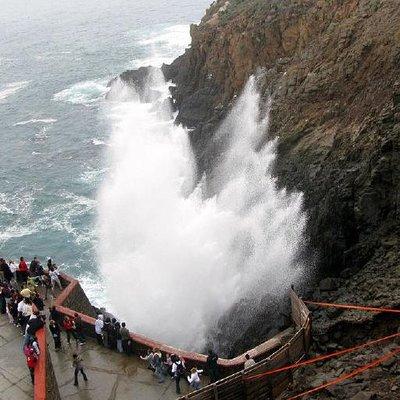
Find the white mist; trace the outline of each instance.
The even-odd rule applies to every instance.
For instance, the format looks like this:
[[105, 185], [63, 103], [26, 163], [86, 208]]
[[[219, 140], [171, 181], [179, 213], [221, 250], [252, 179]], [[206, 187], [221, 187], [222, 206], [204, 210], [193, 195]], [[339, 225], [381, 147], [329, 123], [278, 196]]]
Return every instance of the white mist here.
[[[113, 101], [109, 106], [112, 130], [109, 152], [110, 171], [99, 194], [99, 257], [113, 311], [125, 321], [131, 330], [182, 348], [201, 350], [205, 344], [207, 333], [234, 304], [243, 299], [257, 306], [263, 295], [270, 293], [280, 294], [297, 280], [303, 269], [296, 262], [306, 220], [302, 212], [302, 198], [300, 194], [290, 195], [277, 189], [270, 172], [275, 155], [275, 142], [260, 143], [268, 127], [268, 104], [265, 115], [260, 114], [260, 99], [252, 77], [236, 104], [217, 134], [225, 143], [225, 151], [207, 182], [217, 194], [211, 198], [205, 198], [203, 182], [195, 186], [195, 164], [186, 129], [176, 126], [166, 111], [161, 112], [152, 104], [141, 104], [135, 95], [127, 102], [127, 90], [113, 88]], [[159, 77], [159, 87], [167, 94], [165, 82]], [[117, 90], [121, 90], [123, 101], [118, 101]]]

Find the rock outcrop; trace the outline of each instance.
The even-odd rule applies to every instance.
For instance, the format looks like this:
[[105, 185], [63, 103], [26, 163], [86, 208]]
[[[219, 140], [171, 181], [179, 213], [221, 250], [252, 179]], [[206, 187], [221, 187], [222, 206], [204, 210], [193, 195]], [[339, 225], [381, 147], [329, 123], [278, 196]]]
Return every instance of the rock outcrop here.
[[318, 250], [320, 270], [325, 274], [337, 274], [344, 269], [360, 270], [383, 246], [386, 250], [396, 244], [399, 231], [399, 209], [400, 67], [400, 9], [396, 0], [314, 0], [226, 1], [220, 0], [213, 4], [199, 25], [191, 28], [192, 46], [171, 65], [163, 67], [164, 74], [176, 84], [171, 93], [179, 110], [177, 121], [193, 129], [191, 133], [201, 171], [211, 169], [213, 156], [213, 133], [251, 74], [258, 74], [263, 93], [273, 95], [272, 123], [268, 134], [279, 137], [279, 151], [275, 171], [281, 185], [304, 192], [309, 219], [308, 230], [312, 249]]

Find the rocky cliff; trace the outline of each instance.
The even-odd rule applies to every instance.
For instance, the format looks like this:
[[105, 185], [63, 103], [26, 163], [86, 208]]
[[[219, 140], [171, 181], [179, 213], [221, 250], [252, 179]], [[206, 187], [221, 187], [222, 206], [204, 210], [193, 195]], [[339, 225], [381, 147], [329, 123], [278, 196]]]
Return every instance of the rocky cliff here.
[[359, 270], [383, 249], [395, 258], [399, 227], [399, 177], [400, 91], [400, 8], [397, 0], [268, 0], [226, 1], [220, 0], [212, 5], [199, 25], [191, 28], [192, 46], [170, 66], [164, 66], [164, 74], [178, 86], [172, 90], [179, 112], [178, 121], [192, 128], [192, 141], [196, 149], [201, 169], [208, 170], [213, 156], [213, 132], [251, 74], [258, 74], [263, 93], [273, 95], [272, 123], [269, 135], [279, 137], [279, 152], [275, 172], [282, 186], [303, 191], [309, 216], [309, 233], [312, 248], [318, 251], [320, 269], [328, 274], [338, 274], [345, 269]]

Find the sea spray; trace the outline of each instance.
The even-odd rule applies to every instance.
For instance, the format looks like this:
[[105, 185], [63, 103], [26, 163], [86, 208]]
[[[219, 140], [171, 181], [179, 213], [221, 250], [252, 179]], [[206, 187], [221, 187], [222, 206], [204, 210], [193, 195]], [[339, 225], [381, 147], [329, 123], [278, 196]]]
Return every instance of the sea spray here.
[[[99, 257], [113, 311], [126, 321], [132, 330], [164, 342], [187, 349], [202, 350], [206, 342], [208, 333], [235, 304], [244, 301], [257, 307], [264, 295], [279, 294], [300, 276], [302, 268], [296, 261], [302, 238], [305, 220], [302, 210], [302, 196], [278, 190], [271, 174], [276, 142], [271, 141], [263, 143], [268, 125], [269, 107], [263, 107], [252, 77], [217, 134], [217, 138], [224, 143], [224, 150], [211, 176], [195, 184], [196, 170], [187, 130], [174, 124], [172, 116], [165, 108], [166, 85], [159, 76], [157, 88], [161, 97], [151, 103], [140, 103], [136, 95], [128, 102], [123, 89], [122, 102], [114, 95], [108, 108], [112, 129], [109, 150], [110, 170], [99, 194]], [[206, 195], [211, 187], [214, 194], [211, 198]], [[157, 104], [164, 104], [163, 111], [159, 111]]]

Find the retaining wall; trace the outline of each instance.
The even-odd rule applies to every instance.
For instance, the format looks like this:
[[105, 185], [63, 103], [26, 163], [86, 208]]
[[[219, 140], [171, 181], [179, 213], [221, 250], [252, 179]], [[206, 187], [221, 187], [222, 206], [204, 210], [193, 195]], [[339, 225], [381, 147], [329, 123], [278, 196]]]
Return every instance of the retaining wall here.
[[61, 400], [60, 394], [51, 359], [50, 354], [47, 347], [46, 328], [42, 328], [36, 334], [38, 341], [40, 352], [40, 354], [37, 365], [35, 369], [34, 390], [34, 400]]

